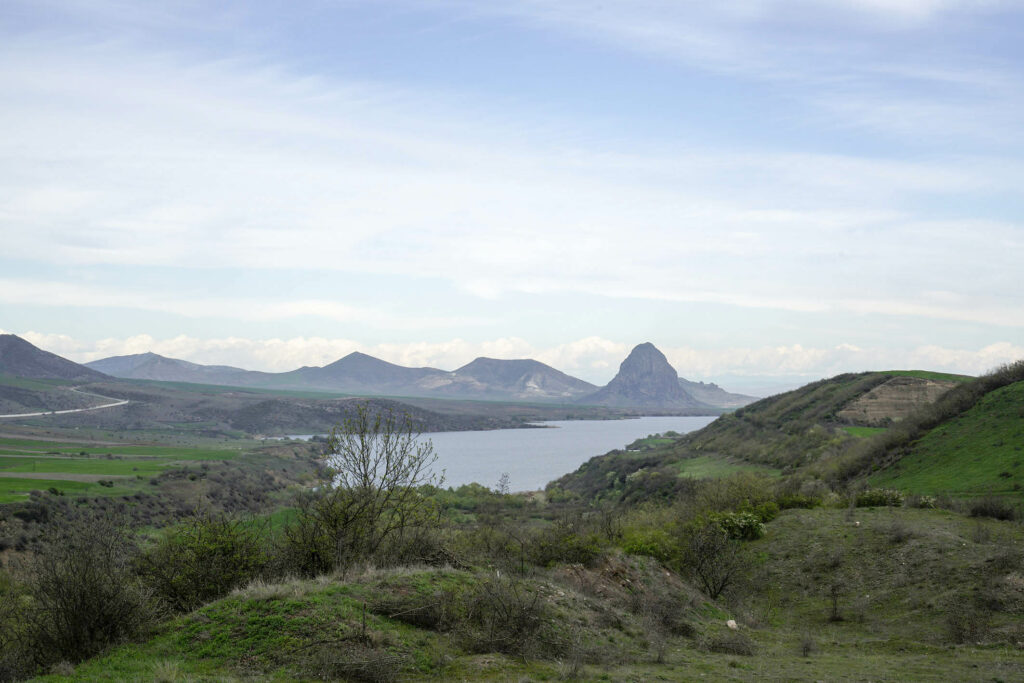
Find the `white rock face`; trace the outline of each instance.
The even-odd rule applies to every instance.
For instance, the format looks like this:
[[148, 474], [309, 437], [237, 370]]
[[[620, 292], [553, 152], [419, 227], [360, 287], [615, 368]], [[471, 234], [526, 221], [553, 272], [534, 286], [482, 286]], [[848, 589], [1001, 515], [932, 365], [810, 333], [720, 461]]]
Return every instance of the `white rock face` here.
[[731, 629], [732, 630], [738, 630], [738, 625], [736, 621], [732, 619], [731, 619], [726, 622], [727, 627]]

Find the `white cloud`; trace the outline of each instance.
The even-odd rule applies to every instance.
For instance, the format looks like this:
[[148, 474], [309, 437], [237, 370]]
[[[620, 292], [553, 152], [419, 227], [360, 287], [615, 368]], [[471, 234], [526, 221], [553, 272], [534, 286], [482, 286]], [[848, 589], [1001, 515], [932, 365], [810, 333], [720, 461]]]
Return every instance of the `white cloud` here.
[[[1020, 225], [1007, 221], [969, 219], [940, 223], [916, 208], [918, 202], [953, 196], [976, 205], [993, 194], [1014, 192], [1024, 179], [1021, 164], [980, 157], [918, 162], [824, 154], [636, 149], [627, 153], [596, 143], [573, 149], [559, 142], [573, 122], [544, 120], [525, 110], [515, 136], [496, 113], [469, 116], [437, 94], [331, 80], [246, 60], [196, 62], [183, 55], [137, 57], [120, 46], [53, 46], [24, 39], [0, 51], [0, 88], [8, 93], [0, 124], [7, 133], [0, 151], [9, 162], [0, 181], [0, 230], [7, 258], [61, 266], [302, 269], [437, 279], [484, 298], [510, 292], [580, 292], [607, 296], [707, 302], [796, 311], [861, 310], [869, 303], [900, 314], [1020, 326], [1024, 300], [1016, 273], [1024, 254]], [[8, 277], [0, 294], [7, 303], [129, 307], [186, 315], [274, 321], [303, 314], [342, 322], [379, 320], [382, 326], [433, 324], [430, 319], [392, 321], [376, 307], [359, 308], [327, 297], [264, 303], [140, 291], [136, 282], [120, 289]], [[958, 291], [962, 297], [935, 303], [918, 292]]]

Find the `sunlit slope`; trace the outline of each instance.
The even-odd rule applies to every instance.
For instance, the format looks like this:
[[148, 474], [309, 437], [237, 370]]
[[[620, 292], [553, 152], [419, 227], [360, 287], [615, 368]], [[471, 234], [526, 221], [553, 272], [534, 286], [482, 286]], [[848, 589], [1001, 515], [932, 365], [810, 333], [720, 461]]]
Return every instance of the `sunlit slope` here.
[[1023, 493], [1024, 483], [1024, 380], [988, 393], [969, 410], [934, 427], [909, 448], [909, 453], [870, 478], [872, 485], [904, 489], [915, 493], [930, 494], [947, 493], [952, 495], [1005, 494]]

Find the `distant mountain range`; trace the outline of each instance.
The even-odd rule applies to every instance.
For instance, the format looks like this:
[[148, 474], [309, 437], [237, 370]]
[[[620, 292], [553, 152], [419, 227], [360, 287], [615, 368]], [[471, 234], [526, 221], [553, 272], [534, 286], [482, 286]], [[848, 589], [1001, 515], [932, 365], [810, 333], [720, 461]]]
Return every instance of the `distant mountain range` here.
[[681, 379], [658, 349], [649, 343], [637, 345], [622, 364], [618, 375], [603, 389], [532, 359], [509, 360], [478, 358], [453, 372], [428, 367], [407, 368], [356, 351], [324, 367], [305, 367], [282, 373], [257, 372], [230, 366], [204, 365], [148, 353], [106, 358], [81, 365], [42, 350], [13, 335], [0, 335], [0, 373], [23, 377], [99, 381], [111, 377], [266, 389], [327, 391], [355, 395], [556, 403], [711, 414], [751, 403], [755, 398], [727, 392], [718, 386]]

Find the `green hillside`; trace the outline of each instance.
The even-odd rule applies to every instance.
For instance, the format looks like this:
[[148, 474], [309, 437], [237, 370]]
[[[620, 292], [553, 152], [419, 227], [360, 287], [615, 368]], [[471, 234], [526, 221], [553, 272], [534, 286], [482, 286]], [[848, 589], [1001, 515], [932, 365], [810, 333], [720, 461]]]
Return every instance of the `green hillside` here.
[[680, 484], [677, 479], [699, 472], [712, 472], [716, 477], [747, 469], [769, 473], [789, 471], [841, 451], [861, 434], [851, 434], [837, 418], [837, 413], [847, 404], [893, 378], [893, 373], [872, 372], [841, 375], [753, 403], [721, 417], [699, 431], [674, 439], [669, 443], [639, 452], [617, 450], [591, 459], [577, 470], [552, 483], [551, 488], [592, 499], [632, 501], [674, 497]]
[[971, 408], [931, 429], [910, 447], [910, 451], [894, 464], [869, 478], [872, 485], [895, 488], [922, 494], [978, 495], [987, 493], [1021, 495], [1024, 484], [1024, 382], [1017, 382], [988, 393]]

